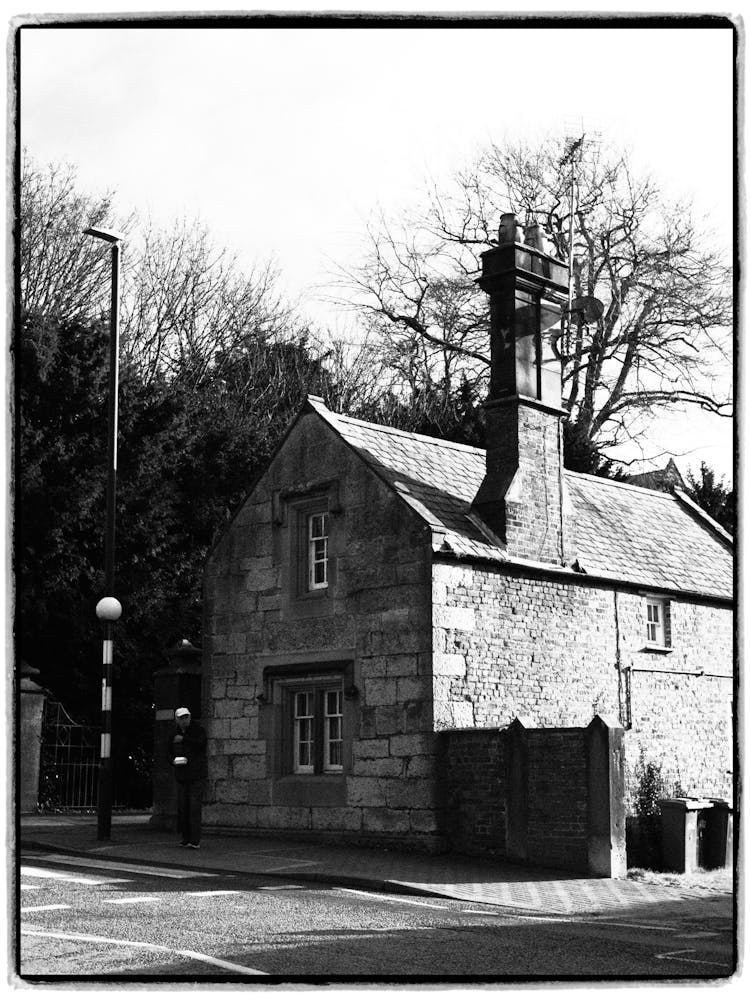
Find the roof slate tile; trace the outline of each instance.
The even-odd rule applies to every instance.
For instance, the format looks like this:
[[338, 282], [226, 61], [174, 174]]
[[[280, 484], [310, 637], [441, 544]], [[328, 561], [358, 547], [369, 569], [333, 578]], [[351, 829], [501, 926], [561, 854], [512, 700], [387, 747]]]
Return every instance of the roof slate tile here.
[[[696, 592], [730, 599], [733, 593], [733, 547], [712, 530], [708, 521], [673, 495], [565, 470], [565, 480], [574, 511], [576, 555], [585, 573], [606, 576], [648, 588]], [[458, 557], [478, 557], [507, 563], [506, 550], [493, 542], [494, 536], [469, 517], [471, 503], [485, 475], [485, 450], [365, 422], [333, 413], [315, 400], [310, 404], [379, 475], [397, 493], [403, 497], [432, 526], [445, 534], [435, 545], [438, 551], [442, 545]]]

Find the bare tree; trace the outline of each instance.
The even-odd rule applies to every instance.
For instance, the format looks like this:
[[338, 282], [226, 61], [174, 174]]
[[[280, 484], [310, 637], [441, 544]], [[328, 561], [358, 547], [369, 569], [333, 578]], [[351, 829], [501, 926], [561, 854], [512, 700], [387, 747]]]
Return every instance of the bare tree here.
[[[638, 438], [658, 411], [693, 404], [720, 414], [729, 414], [730, 270], [706, 228], [697, 226], [690, 204], [669, 202], [651, 177], [635, 177], [626, 155], [583, 143], [578, 161], [573, 280], [575, 297], [596, 296], [604, 306], [601, 317], [571, 324], [562, 343], [564, 399], [580, 432], [603, 449]], [[420, 377], [450, 380], [462, 369], [472, 379], [486, 378], [488, 365], [487, 300], [475, 285], [479, 253], [496, 244], [500, 214], [513, 210], [524, 223], [542, 224], [559, 258], [569, 258], [570, 178], [561, 143], [551, 139], [536, 147], [519, 144], [492, 145], [444, 191], [432, 185], [425, 206], [399, 227], [383, 219], [367, 233], [367, 250], [357, 268], [340, 269], [339, 280], [354, 297], [361, 314], [380, 335], [390, 356], [421, 359]]]
[[291, 310], [282, 300], [277, 288], [278, 275], [270, 263], [246, 268], [240, 267], [236, 255], [224, 248], [217, 247], [204, 226], [184, 221], [167, 230], [149, 229], [131, 254], [135, 258], [127, 277], [123, 306], [123, 348], [147, 381], [159, 374], [177, 374], [197, 384], [212, 367], [214, 376], [221, 374], [215, 366], [235, 350], [253, 349], [254, 344], [292, 333], [297, 325]]
[[216, 366], [227, 361], [235, 350], [250, 352], [273, 340], [298, 336], [303, 326], [278, 291], [278, 275], [271, 263], [242, 267], [236, 255], [214, 243], [204, 225], [185, 220], [165, 230], [140, 225], [135, 213], [125, 217], [116, 213], [112, 192], [95, 198], [80, 192], [74, 166], [40, 165], [24, 153], [21, 171], [19, 237], [20, 306], [22, 314], [49, 318], [92, 319], [109, 312], [110, 258], [100, 243], [82, 234], [85, 227], [103, 224], [125, 232], [121, 304], [121, 338], [123, 354], [147, 383], [159, 374], [197, 384], [212, 369], [212, 378], [221, 376]]
[[70, 165], [40, 167], [24, 150], [21, 167], [18, 270], [20, 278], [20, 308], [26, 314], [55, 315], [73, 319], [89, 316], [106, 308], [109, 292], [109, 257], [95, 241], [83, 235], [83, 229], [90, 225], [112, 225], [127, 233], [132, 227], [134, 219], [113, 217], [113, 196], [111, 192], [98, 196], [83, 195], [77, 188], [76, 170]]

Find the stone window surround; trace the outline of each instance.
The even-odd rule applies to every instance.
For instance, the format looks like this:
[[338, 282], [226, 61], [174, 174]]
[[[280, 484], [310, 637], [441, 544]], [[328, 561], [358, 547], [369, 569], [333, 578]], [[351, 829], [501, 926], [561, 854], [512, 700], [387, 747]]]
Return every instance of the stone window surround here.
[[329, 584], [328, 563], [329, 517], [326, 503], [326, 510], [308, 512], [305, 519], [306, 528], [307, 574], [307, 591], [313, 591], [327, 588]]
[[[340, 700], [339, 708], [343, 709], [343, 677], [337, 672], [327, 676], [314, 673], [299, 680], [293, 679], [287, 683], [281, 682], [284, 714], [290, 713], [292, 725], [291, 739], [292, 753], [292, 772], [296, 774], [334, 774], [344, 772], [343, 763], [333, 764], [329, 758], [328, 732], [326, 728], [327, 718], [327, 696], [332, 693], [338, 693]], [[310, 731], [303, 733], [311, 743], [312, 757], [310, 764], [300, 762], [298, 752], [300, 733], [297, 726], [300, 703], [298, 696], [307, 694], [311, 697], [305, 699], [304, 711], [306, 717], [311, 723]], [[287, 720], [283, 721], [286, 729]]]
[[[331, 614], [336, 584], [336, 565], [335, 520], [342, 510], [339, 498], [339, 479], [331, 478], [295, 484], [288, 488], [274, 492], [272, 498], [272, 521], [274, 530], [283, 532], [284, 537], [282, 561], [285, 579], [283, 600], [286, 612], [291, 618], [319, 617]], [[328, 541], [327, 586], [310, 589], [308, 573], [309, 548], [308, 525], [310, 516], [317, 513], [328, 513]]]
[[[275, 719], [276, 743], [279, 748], [274, 760], [269, 760], [269, 770], [277, 784], [304, 782], [314, 785], [318, 783], [343, 783], [350, 767], [353, 736], [358, 725], [357, 706], [359, 692], [354, 683], [354, 650], [341, 652], [335, 659], [320, 653], [272, 656], [263, 669], [263, 713], [272, 713]], [[306, 687], [314, 687], [321, 690], [333, 687], [341, 684], [343, 695], [343, 724], [342, 769], [337, 771], [316, 770], [310, 773], [294, 772], [293, 721], [293, 691]], [[322, 739], [322, 726], [319, 733]]]

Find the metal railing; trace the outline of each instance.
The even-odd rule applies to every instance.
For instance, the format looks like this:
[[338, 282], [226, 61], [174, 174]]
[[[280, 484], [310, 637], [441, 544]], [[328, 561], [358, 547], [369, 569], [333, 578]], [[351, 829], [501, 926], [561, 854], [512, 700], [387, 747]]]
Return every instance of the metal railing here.
[[48, 696], [45, 705], [42, 728], [42, 741], [40, 769], [39, 808], [53, 811], [94, 809], [96, 805], [99, 764], [99, 731], [97, 727], [76, 723], [69, 715], [61, 703]]

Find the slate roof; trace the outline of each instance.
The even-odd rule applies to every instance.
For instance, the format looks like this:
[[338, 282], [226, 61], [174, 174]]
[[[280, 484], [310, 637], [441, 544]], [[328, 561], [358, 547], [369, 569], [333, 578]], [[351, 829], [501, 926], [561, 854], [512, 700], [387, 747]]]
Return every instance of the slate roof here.
[[[649, 588], [692, 592], [729, 599], [733, 594], [733, 557], [730, 537], [684, 496], [665, 493], [565, 470], [565, 477], [575, 519], [577, 560], [583, 572]], [[313, 396], [308, 403], [433, 529], [433, 550], [461, 557], [480, 557], [499, 562], [510, 562], [501, 541], [469, 509], [485, 474], [485, 450], [378, 425], [333, 413]]]

